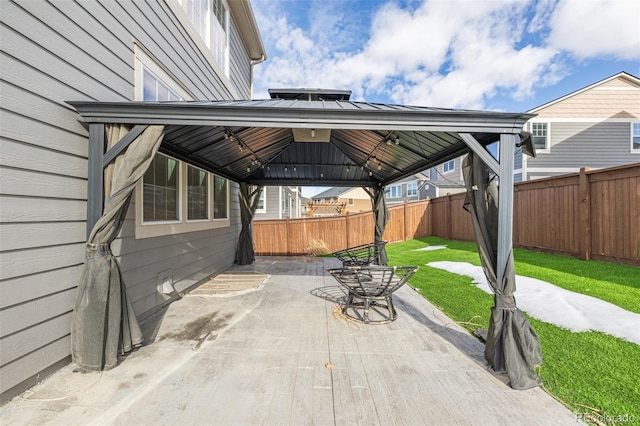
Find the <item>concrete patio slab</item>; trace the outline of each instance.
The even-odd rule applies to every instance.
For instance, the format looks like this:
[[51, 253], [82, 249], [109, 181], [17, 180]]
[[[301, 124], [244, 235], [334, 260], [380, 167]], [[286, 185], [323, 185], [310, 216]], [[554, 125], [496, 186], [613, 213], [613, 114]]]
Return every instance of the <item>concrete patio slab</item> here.
[[345, 320], [337, 304], [345, 294], [326, 270], [339, 265], [334, 259], [261, 257], [252, 266], [234, 267], [227, 273], [257, 273], [270, 276], [261, 290], [218, 298], [191, 293], [144, 322], [145, 345], [128, 356], [116, 369], [100, 373], [75, 373], [72, 364], [0, 408], [0, 422], [4, 425], [177, 425], [297, 425], [302, 424], [335, 425], [377, 424], [384, 425], [492, 425], [575, 425], [577, 417], [541, 389], [517, 391], [509, 387], [504, 376], [491, 373], [483, 359], [483, 345], [406, 285], [396, 293], [397, 321], [384, 325], [364, 325]]

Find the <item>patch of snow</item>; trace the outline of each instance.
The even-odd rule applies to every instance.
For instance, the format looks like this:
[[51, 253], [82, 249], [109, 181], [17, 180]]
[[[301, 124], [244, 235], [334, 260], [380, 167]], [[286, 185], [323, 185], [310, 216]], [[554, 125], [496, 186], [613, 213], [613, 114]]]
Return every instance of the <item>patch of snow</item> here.
[[448, 247], [445, 245], [437, 245], [433, 246], [429, 246], [422, 248], [416, 250], [418, 251], [431, 251], [443, 249], [445, 249]]
[[[640, 345], [640, 314], [634, 313], [621, 308], [613, 304], [594, 297], [570, 291], [538, 279], [516, 275], [516, 297], [518, 307], [536, 319], [556, 325], [574, 332], [584, 332], [590, 330], [599, 331]], [[478, 287], [489, 294], [493, 294], [484, 274], [482, 267], [463, 262], [439, 261], [427, 263], [427, 266], [445, 270], [453, 273], [470, 277]]]

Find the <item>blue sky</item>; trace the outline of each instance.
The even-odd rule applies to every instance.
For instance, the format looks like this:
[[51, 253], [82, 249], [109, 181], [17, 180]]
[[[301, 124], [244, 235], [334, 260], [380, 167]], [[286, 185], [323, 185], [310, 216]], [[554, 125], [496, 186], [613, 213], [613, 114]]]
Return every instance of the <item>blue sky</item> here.
[[529, 110], [622, 71], [640, 76], [640, 0], [270, 0], [253, 0], [252, 4], [268, 57], [267, 61], [254, 67], [254, 98], [268, 98], [267, 88], [308, 87], [353, 90], [352, 99], [373, 102], [518, 112]]

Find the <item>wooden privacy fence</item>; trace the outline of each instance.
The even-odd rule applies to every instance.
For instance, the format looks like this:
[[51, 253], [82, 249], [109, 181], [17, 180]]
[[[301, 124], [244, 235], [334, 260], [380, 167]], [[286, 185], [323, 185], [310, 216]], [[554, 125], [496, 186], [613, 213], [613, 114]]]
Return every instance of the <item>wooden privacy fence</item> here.
[[[569, 255], [583, 259], [595, 259], [640, 266], [640, 163], [593, 171], [584, 168], [578, 173], [518, 183], [514, 190], [514, 246], [552, 253]], [[331, 252], [373, 241], [374, 229], [372, 212], [325, 218], [254, 221], [254, 239], [257, 255], [308, 255], [311, 240], [322, 241]], [[391, 215], [383, 237], [388, 241], [395, 242], [431, 235], [456, 240], [474, 241], [470, 216], [463, 208], [465, 194], [461, 193], [388, 207]]]
[[592, 171], [584, 168], [578, 173], [516, 184], [514, 198], [514, 243], [518, 246], [553, 253], [566, 254], [583, 259], [595, 259], [640, 266], [640, 162], [630, 165]]
[[[372, 212], [330, 217], [276, 220], [262, 220], [254, 222], [254, 242], [257, 255], [302, 255], [309, 254], [312, 240], [323, 242], [329, 252], [372, 242], [374, 235], [374, 224]], [[390, 242], [395, 242], [430, 235], [431, 229], [430, 225], [429, 200], [424, 200], [389, 207], [390, 218], [385, 230], [384, 239]]]

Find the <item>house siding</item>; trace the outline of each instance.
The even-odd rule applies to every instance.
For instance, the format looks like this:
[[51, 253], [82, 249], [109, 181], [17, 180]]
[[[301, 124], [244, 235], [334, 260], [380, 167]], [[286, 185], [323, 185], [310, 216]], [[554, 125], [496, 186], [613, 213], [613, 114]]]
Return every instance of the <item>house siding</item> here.
[[[627, 122], [610, 122], [606, 121], [601, 123], [579, 122], [553, 122], [550, 126], [550, 153], [539, 153], [536, 158], [527, 158], [527, 171], [543, 168], [569, 168], [577, 171], [580, 167], [587, 166], [593, 168], [602, 168], [625, 164], [640, 160], [640, 155], [630, 153], [631, 125]], [[551, 173], [559, 174], [561, 173], [551, 171]]]
[[547, 118], [582, 118], [591, 119], [598, 118], [602, 119], [613, 118], [633, 118], [638, 119], [640, 115], [640, 104], [638, 100], [640, 95], [640, 86], [622, 77], [618, 77], [602, 84], [542, 108], [534, 110], [537, 115], [536, 120]]
[[263, 191], [266, 191], [265, 199], [266, 205], [266, 213], [255, 213], [255, 220], [280, 219], [280, 206], [279, 187], [265, 187]]
[[[3, 398], [34, 381], [39, 373], [67, 358], [70, 353], [70, 325], [76, 287], [84, 259], [86, 218], [87, 158], [87, 129], [78, 120], [78, 114], [64, 101], [71, 100], [127, 101], [135, 99], [134, 53], [136, 46], [142, 47], [196, 99], [225, 99], [249, 96], [250, 61], [234, 25], [230, 33], [230, 72], [232, 83], [225, 84], [174, 13], [176, 6], [163, 1], [137, 2], [92, 1], [82, 2], [7, 1], [0, 1], [0, 89], [2, 96], [0, 139], [0, 326], [0, 388]], [[136, 313], [142, 317], [150, 314], [166, 300], [156, 291], [158, 273], [170, 269], [176, 288], [182, 289], [232, 264], [239, 227], [239, 211], [236, 183], [230, 186], [230, 227], [209, 231], [135, 240], [135, 203], [131, 204], [121, 233], [111, 246], [118, 257]]]

